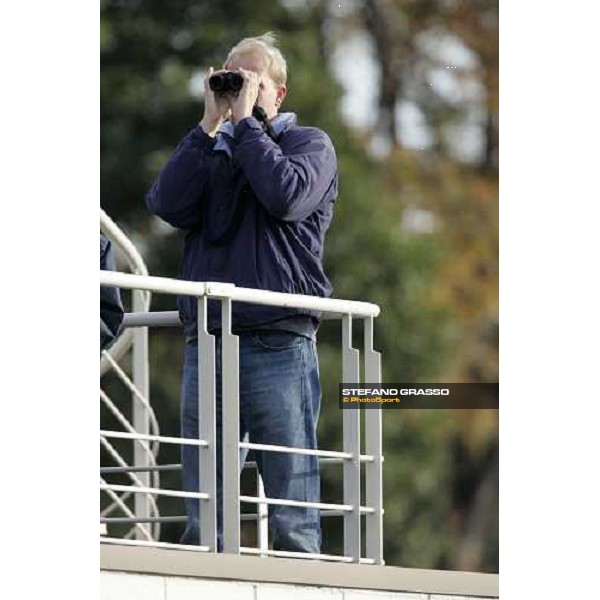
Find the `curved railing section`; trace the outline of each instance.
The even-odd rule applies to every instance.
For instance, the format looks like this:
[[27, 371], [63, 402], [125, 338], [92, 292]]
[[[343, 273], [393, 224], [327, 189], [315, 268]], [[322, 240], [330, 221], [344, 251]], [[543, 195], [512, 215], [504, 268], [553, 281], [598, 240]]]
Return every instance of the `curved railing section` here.
[[[100, 209], [100, 230], [106, 236], [125, 259], [131, 273], [139, 275], [148, 275], [148, 269], [142, 257], [133, 243], [121, 229], [108, 215], [103, 209]], [[132, 345], [133, 341], [133, 330], [124, 329], [116, 341], [108, 351], [111, 357], [117, 362], [128, 352]], [[140, 295], [139, 301], [140, 307], [133, 310], [149, 310], [151, 299], [151, 292], [147, 291], [143, 291]], [[106, 357], [103, 353], [101, 360], [101, 375], [107, 372], [110, 367]]]
[[[122, 427], [125, 434], [131, 435], [141, 433], [156, 437], [160, 435], [159, 425], [149, 400], [148, 343], [148, 328], [129, 329], [123, 327], [117, 339], [110, 349], [101, 353], [100, 372], [101, 378], [111, 372], [131, 396], [132, 407], [128, 412], [133, 416], [131, 421], [124, 415], [124, 407], [119, 407], [101, 387], [100, 400]], [[109, 518], [116, 513], [125, 515], [126, 519], [134, 519], [138, 514], [154, 520], [149, 526], [137, 521], [132, 521], [132, 526], [124, 537], [150, 541], [158, 539], [160, 532], [160, 514], [153, 494], [135, 494], [130, 490], [120, 491], [106, 488], [106, 493], [111, 501], [101, 512], [101, 518]], [[119, 470], [129, 478], [132, 484], [139, 488], [160, 486], [160, 471], [148, 470], [155, 466], [159, 448], [159, 441], [133, 440], [133, 466], [108, 439], [101, 437], [100, 441], [104, 450], [116, 465], [113, 470]], [[148, 270], [144, 260], [131, 240], [113, 220], [100, 208], [100, 230], [112, 243], [114, 250], [124, 259], [130, 271], [135, 275], [148, 276]], [[132, 304], [134, 312], [150, 310], [151, 292], [147, 290], [132, 290]], [[132, 371], [131, 376], [118, 364], [131, 352]], [[106, 480], [101, 475], [101, 485], [106, 485]], [[138, 472], [131, 469], [137, 464]]]

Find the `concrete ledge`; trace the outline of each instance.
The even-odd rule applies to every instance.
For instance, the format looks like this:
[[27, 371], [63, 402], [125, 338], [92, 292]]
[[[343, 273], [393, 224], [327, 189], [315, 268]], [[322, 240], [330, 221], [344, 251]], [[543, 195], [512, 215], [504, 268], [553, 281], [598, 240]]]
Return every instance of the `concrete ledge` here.
[[101, 570], [222, 580], [321, 586], [372, 590], [498, 598], [498, 574], [492, 574], [405, 568], [382, 566], [330, 563], [308, 560], [216, 554], [174, 549], [101, 543]]

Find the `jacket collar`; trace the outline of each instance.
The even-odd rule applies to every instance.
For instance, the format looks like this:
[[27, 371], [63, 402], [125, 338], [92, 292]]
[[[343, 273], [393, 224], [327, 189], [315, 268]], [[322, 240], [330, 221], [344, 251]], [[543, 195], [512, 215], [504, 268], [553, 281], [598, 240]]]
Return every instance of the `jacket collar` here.
[[[234, 133], [235, 125], [230, 121], [225, 121], [220, 127], [216, 136], [216, 142], [214, 148], [215, 151], [225, 151], [231, 159], [232, 155], [231, 144], [234, 139]], [[297, 120], [296, 114], [291, 112], [278, 114], [271, 122], [271, 124], [276, 135], [280, 134], [289, 127], [295, 125]]]

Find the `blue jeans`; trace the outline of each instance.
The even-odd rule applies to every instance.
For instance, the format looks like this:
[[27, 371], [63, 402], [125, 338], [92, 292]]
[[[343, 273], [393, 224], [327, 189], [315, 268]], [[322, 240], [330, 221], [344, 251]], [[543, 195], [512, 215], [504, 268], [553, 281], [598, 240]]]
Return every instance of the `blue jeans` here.
[[[321, 398], [316, 342], [300, 335], [281, 331], [265, 331], [240, 334], [239, 339], [240, 440], [248, 439], [254, 443], [278, 445], [317, 449], [316, 430]], [[313, 456], [261, 451], [255, 452], [258, 468], [263, 480], [266, 497], [273, 498], [320, 502], [320, 483], [318, 459]], [[285, 506], [269, 505], [269, 528], [274, 550], [280, 550], [319, 553], [321, 544], [319, 510]], [[182, 390], [182, 406], [181, 419], [182, 437], [198, 439], [198, 343], [187, 341], [186, 346]], [[217, 510], [218, 550], [222, 551], [222, 453], [221, 336], [216, 336], [217, 479]], [[183, 490], [197, 492], [199, 487], [198, 448], [190, 446], [182, 446]], [[197, 499], [186, 499], [187, 526], [180, 543], [199, 544], [199, 503]], [[248, 451], [241, 449], [240, 464], [242, 469]]]

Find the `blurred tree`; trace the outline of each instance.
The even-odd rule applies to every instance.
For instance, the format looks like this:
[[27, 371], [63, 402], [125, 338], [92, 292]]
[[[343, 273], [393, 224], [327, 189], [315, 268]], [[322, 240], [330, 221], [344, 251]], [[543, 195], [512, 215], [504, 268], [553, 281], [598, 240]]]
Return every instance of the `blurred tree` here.
[[[385, 381], [497, 381], [497, 2], [356, 0], [336, 12], [339, 2], [257, 1], [224, 0], [218, 3], [198, 0], [103, 0], [101, 4], [101, 204], [138, 242], [153, 275], [176, 276], [183, 235], [148, 214], [142, 198], [181, 137], [198, 122], [202, 113], [202, 77], [208, 67], [221, 65], [229, 48], [243, 37], [275, 30], [289, 63], [289, 93], [284, 109], [297, 112], [302, 123], [321, 127], [330, 134], [338, 152], [341, 192], [325, 249], [325, 266], [334, 286], [334, 296], [377, 302], [383, 309], [376, 325], [376, 345], [383, 353]], [[497, 554], [486, 549], [497, 546], [497, 416], [485, 411], [445, 414], [441, 411], [386, 411], [384, 417], [385, 483], [385, 552], [387, 564], [437, 568], [466, 568], [497, 571]], [[331, 75], [339, 33], [361, 31], [371, 35], [375, 50], [373, 69], [379, 73], [378, 125], [371, 131], [351, 129], [340, 115], [342, 88]], [[182, 335], [174, 330], [151, 334], [152, 399], [165, 430], [176, 434]], [[324, 400], [319, 442], [322, 448], [341, 448], [340, 418], [336, 398], [341, 369], [338, 329], [328, 322], [318, 333]], [[485, 89], [483, 118], [477, 94], [449, 98], [426, 80], [439, 75], [446, 47], [453, 43], [469, 50], [476, 66], [454, 70], [452, 82], [461, 89]], [[397, 108], [403, 101], [411, 101], [423, 115], [433, 141], [425, 152], [403, 145], [403, 129]], [[475, 114], [479, 133], [486, 137], [482, 152], [466, 161], [460, 155], [462, 143], [455, 126]], [[341, 501], [341, 472], [330, 469], [323, 472], [323, 497], [330, 501]], [[325, 524], [325, 552], [341, 552], [341, 522], [330, 520]], [[390, 152], [376, 156], [370, 151], [377, 136], [387, 138]], [[173, 298], [156, 296], [154, 309], [173, 309]], [[163, 539], [175, 542], [180, 531], [175, 526], [164, 528]], [[161, 449], [163, 462], [177, 462], [174, 449]], [[177, 507], [165, 500], [166, 512], [178, 512]]]

